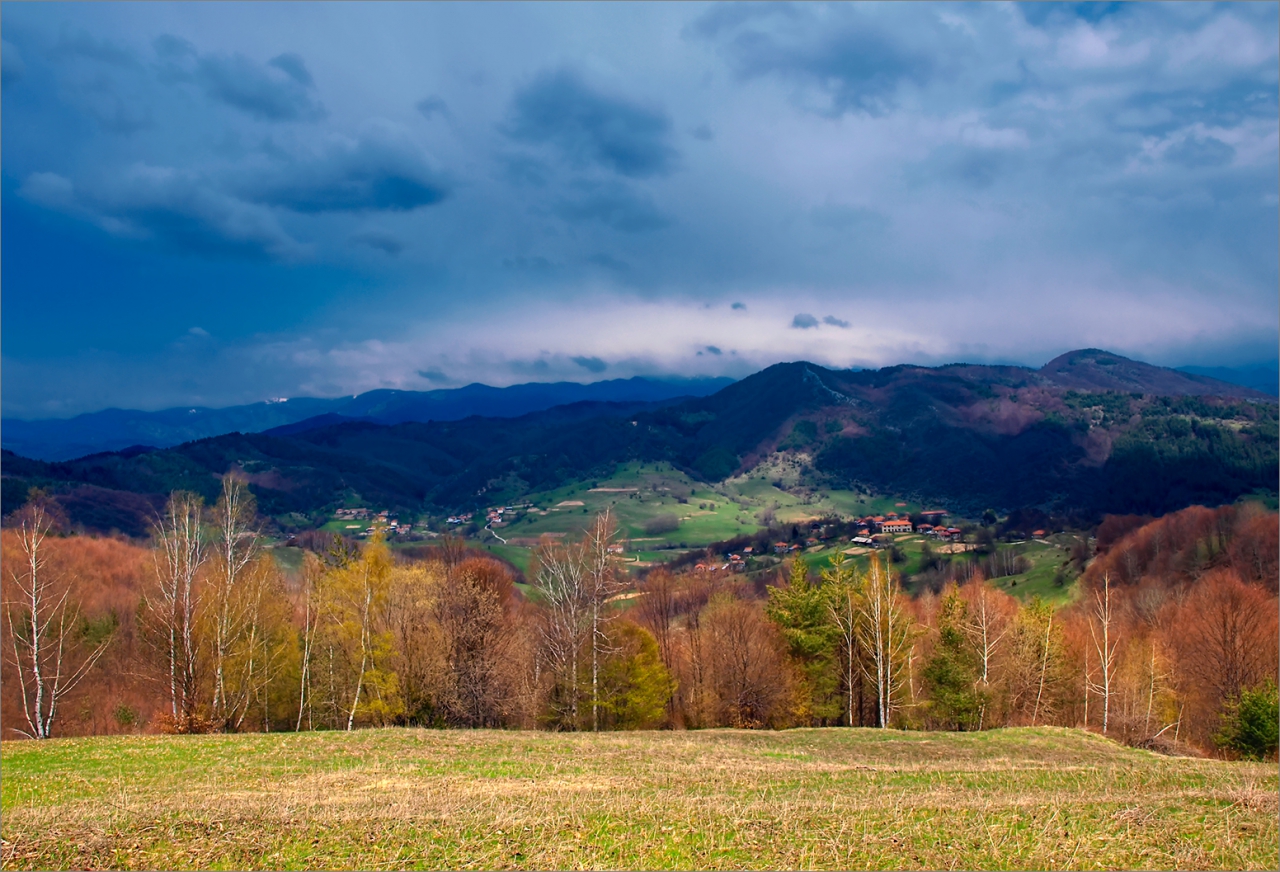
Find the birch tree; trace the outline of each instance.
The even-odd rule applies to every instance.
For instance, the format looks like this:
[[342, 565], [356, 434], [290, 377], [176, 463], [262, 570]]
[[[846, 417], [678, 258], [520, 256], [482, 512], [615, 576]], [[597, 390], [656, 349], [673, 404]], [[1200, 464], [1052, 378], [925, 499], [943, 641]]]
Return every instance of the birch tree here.
[[600, 700], [599, 683], [601, 657], [608, 647], [608, 638], [604, 627], [608, 617], [604, 610], [608, 599], [618, 592], [623, 586], [612, 565], [609, 549], [617, 535], [617, 526], [610, 509], [606, 508], [603, 512], [597, 515], [586, 537], [584, 553], [587, 563], [586, 569], [587, 593], [590, 604], [591, 628], [591, 689], [592, 731], [599, 731]]
[[321, 572], [320, 560], [310, 552], [305, 552], [301, 575], [303, 607], [303, 623], [299, 640], [301, 648], [300, 667], [299, 707], [295, 731], [301, 731], [305, 713], [308, 729], [313, 729], [311, 671], [314, 644], [320, 611], [316, 596], [316, 585]]
[[829, 568], [822, 571], [828, 612], [841, 649], [846, 695], [846, 726], [854, 727], [855, 681], [861, 686], [862, 654], [859, 629], [864, 580], [851, 561], [847, 561], [843, 553], [837, 552], [832, 559]]
[[977, 653], [980, 665], [979, 688], [981, 701], [978, 729], [984, 728], [988, 702], [992, 699], [993, 667], [1000, 645], [1009, 633], [1012, 623], [1011, 611], [1016, 611], [1016, 605], [1011, 597], [992, 588], [981, 575], [977, 574], [961, 591], [966, 603], [965, 619], [961, 628]]
[[537, 553], [537, 570], [534, 583], [545, 605], [541, 648], [563, 697], [553, 693], [552, 706], [561, 722], [569, 724], [571, 729], [579, 729], [580, 681], [579, 660], [592, 632], [592, 611], [587, 561], [580, 546], [572, 544], [561, 545], [547, 538], [539, 545]]
[[1116, 631], [1114, 609], [1109, 574], [1104, 574], [1102, 589], [1094, 592], [1094, 602], [1089, 618], [1089, 629], [1094, 651], [1098, 659], [1101, 678], [1095, 681], [1088, 676], [1088, 668], [1086, 659], [1086, 707], [1089, 690], [1101, 694], [1103, 703], [1102, 728], [1104, 734], [1108, 732], [1112, 698], [1117, 668], [1119, 642]]
[[870, 651], [868, 677], [876, 687], [878, 727], [887, 728], [894, 706], [894, 698], [903, 681], [903, 660], [910, 643], [908, 621], [904, 613], [896, 581], [888, 568], [882, 565], [877, 555], [873, 555], [860, 606], [863, 642]]
[[153, 554], [156, 584], [152, 595], [145, 600], [144, 609], [157, 631], [167, 672], [169, 707], [175, 730], [185, 731], [196, 728], [199, 661], [202, 645], [197, 626], [197, 613], [201, 605], [200, 575], [207, 559], [207, 544], [202, 526], [203, 514], [202, 497], [189, 492], [175, 490], [153, 528]]
[[[245, 642], [253, 649], [260, 628], [249, 625], [260, 612], [260, 590], [246, 592], [245, 573], [260, 553], [255, 501], [243, 480], [228, 473], [222, 480], [222, 492], [212, 512], [214, 570], [211, 574], [212, 626], [211, 641], [214, 677], [211, 717], [215, 724], [223, 728], [235, 715], [228, 697], [226, 671], [235, 647]], [[252, 674], [252, 653], [247, 661]]]
[[50, 567], [47, 540], [55, 524], [52, 514], [42, 498], [36, 496], [18, 515], [17, 530], [21, 557], [6, 567], [11, 586], [10, 595], [4, 604], [27, 730], [15, 729], [30, 738], [45, 739], [51, 736], [61, 700], [77, 686], [90, 671], [106, 649], [112, 637], [108, 636], [93, 647], [83, 651], [80, 641], [80, 608], [71, 600], [71, 581]]

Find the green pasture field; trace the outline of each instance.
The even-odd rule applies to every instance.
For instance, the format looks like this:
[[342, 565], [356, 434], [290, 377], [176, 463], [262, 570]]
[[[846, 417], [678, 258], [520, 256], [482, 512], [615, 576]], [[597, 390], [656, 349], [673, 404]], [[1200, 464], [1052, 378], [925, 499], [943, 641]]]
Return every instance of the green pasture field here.
[[1054, 581], [1055, 575], [1069, 557], [1069, 551], [1064, 547], [1032, 541], [1019, 547], [1032, 564], [1031, 570], [1021, 574], [993, 579], [992, 585], [1022, 600], [1027, 600], [1038, 595], [1043, 601], [1056, 605], [1064, 605], [1077, 597], [1080, 589], [1074, 576], [1070, 576], [1064, 585], [1058, 586]]
[[592, 734], [392, 729], [340, 733], [113, 737], [0, 743], [3, 866], [7, 869], [82, 868], [333, 868], [669, 868], [1274, 869], [1280, 866], [1275, 765], [1158, 756], [1073, 729], [1031, 728], [952, 734], [833, 728], [759, 732], [729, 730]]
[[[513, 499], [512, 503], [531, 503], [536, 509], [514, 513], [516, 519], [480, 533], [480, 541], [519, 566], [527, 569], [529, 543], [546, 533], [578, 538], [598, 513], [608, 508], [616, 517], [622, 539], [633, 544], [628, 557], [647, 563], [667, 561], [687, 550], [759, 531], [763, 515], [771, 510], [778, 522], [793, 523], [833, 514], [850, 515], [916, 511], [920, 506], [890, 497], [871, 496], [850, 491], [813, 491], [799, 496], [774, 486], [773, 481], [758, 476], [731, 480], [713, 485], [693, 480], [666, 463], [633, 463], [621, 466], [611, 475]], [[646, 524], [661, 515], [674, 515], [680, 520], [678, 529], [659, 533], [646, 532]], [[520, 541], [504, 545], [498, 538]]]
[[[1020, 600], [1027, 601], [1037, 596], [1043, 601], [1056, 605], [1066, 605], [1079, 594], [1075, 575], [1069, 575], [1065, 585], [1059, 586], [1053, 582], [1055, 575], [1068, 557], [1069, 551], [1059, 543], [1031, 541], [1015, 545], [999, 544], [1000, 549], [1017, 549], [1033, 564], [1029, 572], [990, 580], [993, 585]], [[929, 544], [938, 552], [944, 546], [917, 534], [905, 534], [894, 537], [894, 544], [905, 554], [906, 560], [891, 567], [905, 577], [919, 572], [924, 544]], [[850, 547], [848, 542], [834, 542], [819, 549], [807, 550], [802, 554], [813, 570], [819, 571], [829, 566], [831, 558], [837, 553]], [[859, 555], [849, 558], [864, 570], [868, 562], [867, 556]], [[954, 555], [952, 559], [969, 559], [961, 555]], [[882, 559], [887, 559], [887, 549], [881, 552]], [[913, 592], [907, 584], [908, 593]]]

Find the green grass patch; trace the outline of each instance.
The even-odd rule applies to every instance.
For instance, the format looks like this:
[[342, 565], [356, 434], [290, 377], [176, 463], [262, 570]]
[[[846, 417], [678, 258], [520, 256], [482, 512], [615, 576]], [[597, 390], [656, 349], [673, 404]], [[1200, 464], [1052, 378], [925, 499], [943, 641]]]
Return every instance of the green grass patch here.
[[572, 734], [489, 731], [372, 730], [338, 733], [171, 737], [141, 736], [2, 743], [1, 801], [4, 868], [950, 868], [1207, 868], [1270, 869], [1277, 868], [1277, 774], [1274, 766], [1161, 757], [1075, 730], [1037, 728], [954, 734], [838, 729]]

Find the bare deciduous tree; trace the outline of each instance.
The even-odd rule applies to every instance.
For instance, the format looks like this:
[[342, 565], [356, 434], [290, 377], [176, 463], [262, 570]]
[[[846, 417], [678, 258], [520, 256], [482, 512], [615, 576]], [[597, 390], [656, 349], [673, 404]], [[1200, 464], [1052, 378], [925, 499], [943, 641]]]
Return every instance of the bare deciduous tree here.
[[876, 686], [878, 727], [887, 727], [894, 708], [895, 697], [903, 681], [905, 669], [902, 663], [910, 645], [909, 622], [903, 612], [899, 590], [890, 570], [882, 565], [877, 555], [873, 555], [861, 602], [862, 630], [864, 643], [870, 652], [868, 677]]
[[320, 612], [315, 595], [317, 582], [322, 570], [320, 561], [312, 552], [305, 552], [301, 575], [303, 606], [303, 623], [300, 634], [301, 647], [299, 699], [298, 715], [295, 730], [301, 731], [305, 712], [307, 718], [308, 730], [314, 727], [312, 714], [311, 671], [313, 648]]
[[599, 681], [600, 658], [607, 646], [607, 636], [604, 625], [608, 616], [604, 611], [607, 600], [623, 588], [623, 583], [618, 577], [612, 565], [609, 549], [618, 532], [611, 510], [607, 508], [597, 516], [586, 536], [584, 552], [587, 561], [586, 574], [591, 615], [592, 698], [592, 731], [598, 731], [600, 708]]
[[206, 561], [207, 549], [202, 523], [203, 517], [202, 498], [190, 492], [176, 491], [171, 496], [163, 512], [153, 527], [155, 574], [156, 585], [152, 596], [145, 601], [145, 610], [162, 641], [162, 654], [167, 666], [170, 709], [175, 729], [186, 730], [194, 726], [197, 713], [197, 698], [201, 641], [197, 629], [197, 613], [200, 603], [199, 577]]
[[1104, 575], [1102, 589], [1094, 592], [1094, 604], [1089, 620], [1090, 635], [1102, 674], [1099, 682], [1088, 677], [1086, 660], [1086, 695], [1090, 690], [1101, 694], [1103, 704], [1102, 727], [1104, 734], [1108, 732], [1113, 688], [1117, 669], [1119, 641], [1117, 637], [1110, 579], [1109, 575]]
[[592, 615], [588, 567], [581, 547], [574, 544], [559, 544], [548, 538], [539, 545], [536, 555], [538, 568], [535, 577], [535, 586], [541, 595], [545, 608], [541, 648], [561, 692], [553, 695], [552, 705], [562, 723], [567, 723], [571, 729], [579, 729], [580, 677], [579, 661], [592, 629]]
[[72, 601], [69, 580], [52, 571], [48, 565], [47, 539], [53, 528], [53, 515], [43, 499], [35, 498], [18, 515], [17, 530], [22, 556], [21, 564], [8, 567], [8, 574], [15, 593], [4, 602], [14, 659], [18, 672], [24, 716], [30, 730], [17, 730], [30, 738], [45, 739], [51, 736], [60, 701], [87, 675], [110, 643], [110, 635], [88, 650], [82, 650], [78, 636], [80, 625], [80, 605]]
[[851, 562], [846, 560], [843, 553], [837, 552], [831, 560], [830, 567], [822, 572], [829, 616], [836, 629], [842, 652], [843, 677], [846, 693], [846, 726], [855, 726], [854, 713], [856, 691], [861, 686], [862, 656], [862, 641], [860, 633], [861, 609], [864, 581]]
[[[228, 473], [222, 480], [222, 492], [212, 512], [214, 570], [211, 575], [212, 636], [211, 640], [214, 678], [211, 717], [216, 725], [224, 726], [236, 716], [228, 696], [226, 673], [229, 659], [237, 646], [247, 641], [251, 649], [260, 628], [250, 625], [260, 605], [260, 598], [245, 590], [245, 573], [260, 552], [255, 502], [242, 479]], [[253, 661], [251, 655], [249, 661], [251, 673]]]

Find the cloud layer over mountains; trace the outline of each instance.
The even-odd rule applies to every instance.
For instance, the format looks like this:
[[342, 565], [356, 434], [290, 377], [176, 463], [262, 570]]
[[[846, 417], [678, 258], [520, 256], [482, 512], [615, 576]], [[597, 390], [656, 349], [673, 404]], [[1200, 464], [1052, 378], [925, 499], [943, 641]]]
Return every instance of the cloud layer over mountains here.
[[1276, 4], [662, 5], [34, 4], [3, 8], [3, 412], [32, 418], [116, 406], [221, 405], [278, 396], [643, 374], [742, 375], [779, 360], [802, 358], [837, 366], [971, 359], [1039, 364], [1068, 348], [1099, 346], [1166, 364], [1232, 365], [1274, 359], [1277, 334], [1278, 25]]

